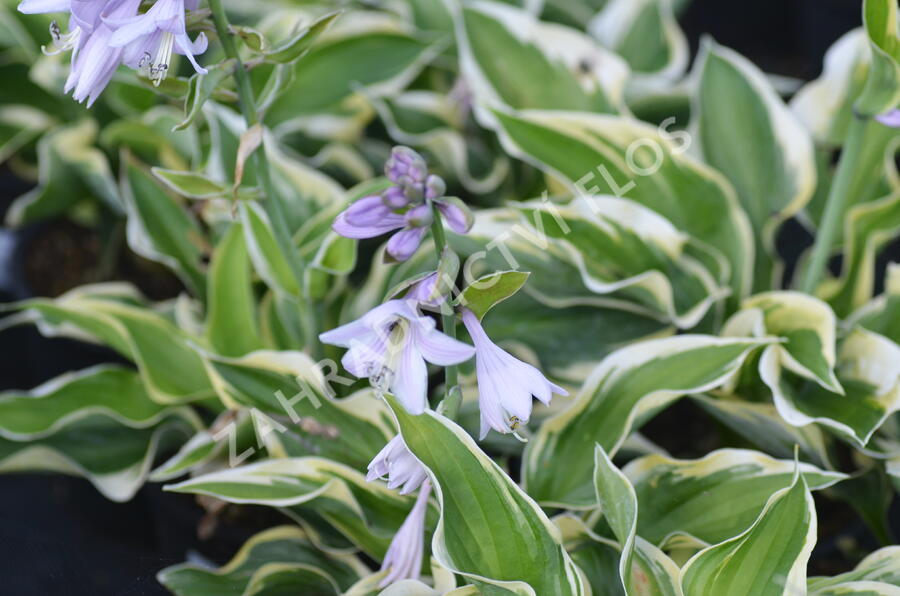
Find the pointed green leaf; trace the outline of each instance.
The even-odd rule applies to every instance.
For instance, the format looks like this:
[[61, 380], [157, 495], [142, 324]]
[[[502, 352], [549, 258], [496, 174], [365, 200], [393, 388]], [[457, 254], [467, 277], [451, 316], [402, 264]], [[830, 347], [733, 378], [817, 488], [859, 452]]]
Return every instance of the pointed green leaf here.
[[560, 543], [559, 533], [537, 504], [508, 477], [495, 462], [485, 455], [470, 436], [453, 422], [429, 410], [419, 416], [411, 416], [392, 398], [388, 398], [406, 445], [422, 464], [431, 472], [442, 514], [434, 540], [435, 557], [442, 565], [472, 581], [486, 594], [514, 593], [521, 596], [550, 595], [581, 595], [586, 591], [577, 569]]
[[[542, 503], [561, 504], [571, 508], [588, 508], [594, 504], [592, 445], [599, 443], [608, 453], [615, 453], [630, 432], [654, 414], [682, 395], [711, 389], [725, 383], [739, 368], [749, 353], [761, 344], [754, 341], [731, 340], [699, 335], [684, 335], [672, 338], [646, 341], [622, 349], [608, 356], [593, 372], [569, 408], [545, 422], [526, 449], [523, 462], [523, 477], [527, 491]], [[564, 468], [557, 465], [561, 461], [567, 462]]]
[[806, 566], [816, 541], [817, 524], [815, 506], [805, 482], [798, 473], [791, 485], [773, 494], [754, 524], [740, 535], [705, 549], [692, 557], [682, 569], [682, 586], [685, 596], [719, 596], [723, 594], [757, 594], [761, 596], [787, 596], [806, 591]]

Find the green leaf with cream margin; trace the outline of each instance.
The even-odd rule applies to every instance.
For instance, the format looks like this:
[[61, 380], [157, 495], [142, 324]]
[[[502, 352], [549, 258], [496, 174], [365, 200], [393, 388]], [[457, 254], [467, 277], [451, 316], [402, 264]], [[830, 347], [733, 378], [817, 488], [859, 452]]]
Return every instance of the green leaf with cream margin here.
[[206, 327], [206, 337], [212, 347], [223, 356], [240, 356], [262, 347], [257, 318], [257, 306], [253, 289], [252, 273], [244, 231], [241, 223], [235, 222], [223, 235], [214, 251], [207, 279], [209, 300]]
[[841, 394], [826, 389], [817, 384], [806, 382], [787, 371], [781, 371], [775, 362], [764, 353], [760, 363], [761, 377], [773, 392], [775, 403], [781, 414], [789, 423], [799, 426], [817, 423], [837, 433], [859, 447], [865, 447], [874, 433], [891, 415], [900, 410], [900, 346], [885, 337], [863, 329], [853, 329], [840, 344], [837, 360], [837, 373], [844, 390]]
[[[728, 320], [722, 330], [722, 335], [733, 337], [764, 337], [779, 338], [782, 343], [774, 343], [764, 351], [760, 364], [760, 371], [784, 369], [819, 383], [822, 387], [836, 393], [842, 393], [843, 389], [834, 372], [836, 357], [835, 351], [837, 321], [834, 313], [826, 303], [818, 299], [799, 292], [787, 291], [778, 291], [754, 295], [742, 302], [742, 309]], [[785, 413], [776, 398], [776, 404], [784, 417]], [[790, 423], [795, 424], [791, 417], [785, 416]]]
[[152, 310], [135, 304], [130, 294], [127, 301], [121, 291], [122, 286], [115, 284], [99, 284], [75, 289], [55, 299], [36, 298], [16, 303], [11, 306], [25, 311], [14, 320], [19, 323], [34, 322], [45, 336], [63, 336], [101, 343], [113, 349], [136, 364], [145, 388], [152, 399], [160, 404], [175, 404], [215, 397], [201, 360], [188, 345], [189, 335], [163, 316]]
[[[594, 444], [600, 444], [607, 453], [614, 454], [631, 431], [683, 395], [709, 390], [724, 384], [736, 374], [749, 353], [768, 341], [727, 339], [701, 335], [683, 335], [677, 337], [646, 341], [621, 349], [607, 357], [593, 372], [569, 408], [545, 422], [527, 447], [523, 459], [522, 477], [526, 490], [542, 504], [572, 508], [592, 508], [595, 500], [592, 478], [594, 466], [592, 451]], [[557, 464], [561, 461], [567, 462], [564, 468]]]
[[863, 4], [863, 17], [864, 27], [869, 39], [872, 56], [872, 61], [865, 87], [855, 104], [855, 110], [864, 116], [873, 116], [897, 108], [900, 101], [900, 39], [898, 35], [897, 4], [895, 0], [865, 0]]
[[[251, 408], [259, 411], [258, 419], [272, 426], [261, 434], [269, 436], [268, 445], [286, 455], [291, 451], [290, 443], [297, 442], [296, 448], [306, 447], [305, 454], [312, 450], [315, 454], [336, 459], [355, 468], [363, 469], [394, 434], [387, 408], [380, 400], [373, 399], [371, 391], [363, 389], [344, 399], [334, 399], [332, 385], [350, 385], [353, 381], [340, 376], [332, 369], [324, 369], [303, 352], [259, 350], [238, 358], [228, 358], [198, 349], [205, 361], [210, 378], [222, 402], [231, 409]], [[276, 433], [280, 424], [286, 431]]]
[[0, 394], [0, 473], [48, 471], [85, 477], [107, 498], [120, 503], [129, 500], [144, 483], [158, 453], [178, 446], [202, 425], [191, 409], [180, 407], [163, 407], [150, 400], [135, 371], [113, 366], [100, 366], [58, 377], [28, 392], [13, 391]]
[[780, 224], [795, 214], [811, 199], [816, 186], [816, 171], [811, 136], [788, 109], [763, 73], [743, 56], [710, 40], [705, 40], [694, 73], [696, 88], [692, 111], [692, 128], [706, 162], [727, 176], [732, 183], [755, 229], [758, 242], [755, 278], [755, 287], [769, 289], [780, 272], [772, 261], [776, 259], [775, 235]]
[[86, 119], [80, 122], [54, 129], [38, 141], [38, 186], [15, 200], [6, 214], [6, 224], [15, 227], [54, 217], [64, 212], [81, 199], [93, 196], [101, 200], [116, 214], [124, 211], [109, 164], [104, 154], [94, 146], [99, 126], [92, 120]]
[[762, 596], [788, 596], [806, 593], [806, 567], [816, 542], [817, 522], [814, 502], [802, 476], [797, 472], [791, 485], [778, 491], [770, 497], [763, 510], [752, 526], [739, 535], [707, 548], [694, 555], [681, 570], [681, 582], [684, 596], [719, 596], [723, 594], [752, 594]]
[[604, 45], [624, 58], [635, 74], [631, 86], [638, 88], [652, 88], [663, 87], [674, 82], [684, 74], [689, 62], [689, 51], [688, 42], [675, 17], [671, 0], [610, 0], [599, 14], [588, 23], [588, 31]]
[[419, 416], [410, 415], [391, 397], [387, 397], [407, 447], [428, 470], [434, 482], [441, 513], [432, 544], [433, 554], [441, 565], [473, 582], [485, 594], [516, 594], [520, 596], [581, 595], [588, 591], [583, 578], [561, 544], [559, 532], [537, 504], [509, 478], [507, 474], [479, 448], [473, 439], [455, 423], [429, 410]]
[[368, 568], [353, 554], [340, 555], [328, 554], [317, 549], [304, 530], [295, 526], [279, 526], [259, 533], [249, 539], [226, 565], [212, 569], [192, 563], [185, 563], [169, 567], [159, 572], [157, 580], [177, 596], [195, 596], [217, 594], [246, 594], [249, 587], [258, 584], [274, 574], [286, 574], [281, 578], [294, 593], [343, 594], [361, 578], [369, 573]]
[[503, 183], [510, 172], [509, 158], [501, 152], [492, 151], [481, 130], [474, 132], [468, 129], [455, 100], [448, 94], [416, 89], [388, 97], [371, 97], [370, 101], [378, 113], [393, 140], [401, 144], [426, 150], [435, 160], [435, 165], [451, 174], [470, 192], [478, 194], [490, 193]]
[[[622, 471], [635, 490], [640, 516], [637, 523], [637, 533], [654, 544], [663, 545], [673, 537], [685, 537], [704, 546], [726, 540], [746, 530], [758, 516], [773, 493], [790, 485], [797, 467], [793, 461], [774, 459], [760, 452], [742, 449], [719, 449], [697, 460], [681, 460], [654, 454], [631, 461]], [[811, 490], [824, 489], [848, 477], [844, 474], [823, 470], [802, 462], [799, 466], [800, 473]]]
[[358, 91], [362, 89], [369, 95], [391, 95], [405, 88], [443, 48], [439, 44], [427, 43], [416, 36], [407, 23], [386, 17], [371, 18], [372, 12], [347, 12], [323, 34], [316, 45], [300, 60], [293, 64], [290, 82], [268, 106], [265, 122], [280, 137], [291, 132], [304, 131], [314, 136], [332, 139], [341, 136], [352, 139], [370, 118], [372, 111]]
[[849, 210], [845, 222], [845, 245], [841, 276], [836, 279], [829, 280], [820, 285], [816, 293], [828, 302], [839, 316], [846, 316], [869, 302], [873, 297], [876, 280], [876, 259], [881, 249], [900, 234], [900, 191], [881, 199], [856, 205]]
[[853, 117], [853, 103], [864, 86], [871, 59], [868, 39], [863, 29], [859, 28], [846, 33], [831, 46], [825, 55], [823, 71], [820, 77], [804, 85], [790, 101], [790, 109], [811, 133], [816, 142], [828, 146], [839, 146], [844, 142], [850, 122]]
[[524, 214], [534, 233], [544, 235], [553, 240], [562, 254], [576, 267], [586, 288], [599, 295], [610, 295], [634, 303], [635, 310], [683, 328], [692, 328], [705, 316], [714, 303], [728, 294], [729, 290], [718, 285], [714, 277], [701, 262], [691, 256], [685, 248], [690, 239], [657, 213], [633, 201], [609, 196], [578, 196], [568, 205], [559, 207], [547, 202], [526, 203], [518, 207]]
[[456, 36], [460, 53], [460, 68], [470, 86], [478, 107], [507, 107], [513, 109], [547, 109], [580, 111], [598, 113], [618, 113], [622, 108], [625, 82], [628, 76], [628, 68], [623, 60], [580, 31], [558, 24], [541, 22], [525, 10], [497, 2], [479, 1], [463, 5], [453, 2]]
[[739, 394], [725, 396], [695, 395], [691, 397], [702, 409], [761, 450], [774, 457], [784, 459], [793, 457], [798, 447], [800, 459], [826, 469], [833, 469], [828, 452], [825, 433], [817, 426], [795, 427], [786, 422], [773, 404], [742, 400]]
[[278, 508], [303, 525], [303, 516], [307, 510], [316, 513], [369, 555], [379, 559], [383, 557], [391, 540], [411, 508], [413, 502], [380, 484], [367, 482], [363, 474], [332, 460], [316, 457], [270, 459], [238, 467], [210, 473], [164, 487], [167, 491], [211, 496], [231, 503], [264, 505]]
[[[893, 545], [882, 548], [868, 555], [851, 571], [832, 577], [813, 577], [809, 579], [808, 586], [810, 593], [814, 595], [827, 588], [837, 588], [852, 582], [876, 582], [883, 583], [896, 587], [900, 587], [900, 546]], [[842, 592], [827, 592], [838, 594]]]
[[599, 444], [595, 448], [594, 484], [600, 511], [618, 540], [621, 551], [619, 561], [619, 574], [626, 595], [667, 596], [679, 596], [678, 581], [679, 568], [669, 557], [637, 535], [640, 507], [636, 493], [630, 481], [613, 463]]
[[184, 206], [161, 187], [155, 178], [132, 158], [124, 156], [120, 183], [127, 214], [127, 234], [129, 246], [139, 255], [167, 266], [198, 296], [204, 297], [206, 288], [202, 264], [205, 237], [197, 221]]
[[[676, 134], [630, 119], [615, 116], [566, 112], [524, 111], [516, 114], [495, 112], [501, 141], [508, 152], [544, 170], [563, 181], [576, 194], [609, 194], [634, 201], [664, 216], [671, 224], [697, 241], [717, 251], [728, 264], [730, 285], [737, 300], [749, 291], [752, 280], [754, 253], [752, 228], [733, 188], [721, 174], [684, 154], [688, 144]], [[713, 270], [719, 266], [709, 258], [708, 269]]]

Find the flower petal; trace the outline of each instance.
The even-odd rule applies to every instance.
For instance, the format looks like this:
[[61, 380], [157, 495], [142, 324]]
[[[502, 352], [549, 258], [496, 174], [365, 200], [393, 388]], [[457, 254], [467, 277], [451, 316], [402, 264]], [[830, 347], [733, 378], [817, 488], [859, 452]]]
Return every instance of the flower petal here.
[[427, 403], [427, 372], [425, 361], [411, 342], [407, 342], [403, 349], [395, 371], [391, 389], [396, 397], [411, 414], [416, 415], [423, 413]]
[[346, 210], [338, 215], [332, 224], [332, 229], [341, 236], [354, 239], [360, 239], [373, 238], [384, 234], [404, 226], [403, 217], [392, 213], [385, 217], [377, 223], [369, 226], [356, 226], [346, 220]]
[[455, 365], [470, 359], [475, 355], [475, 350], [472, 346], [450, 337], [436, 329], [424, 330], [420, 326], [415, 326], [414, 337], [416, 347], [424, 358], [431, 363], [441, 366]]
[[398, 261], [406, 261], [416, 252], [427, 230], [424, 226], [419, 228], [407, 228], [395, 233], [388, 242], [386, 250], [389, 255]]
[[876, 119], [883, 124], [890, 127], [896, 128], [900, 128], [900, 109], [896, 109], [877, 116], [876, 115]]

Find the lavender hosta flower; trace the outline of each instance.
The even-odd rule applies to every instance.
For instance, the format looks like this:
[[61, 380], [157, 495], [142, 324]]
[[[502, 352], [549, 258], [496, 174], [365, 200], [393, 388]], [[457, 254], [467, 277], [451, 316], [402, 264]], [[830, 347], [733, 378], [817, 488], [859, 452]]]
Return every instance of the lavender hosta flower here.
[[85, 40], [85, 36], [91, 33], [100, 22], [101, 13], [109, 6], [114, 8], [118, 0], [23, 0], [18, 6], [18, 10], [25, 14], [38, 14], [60, 12], [70, 12], [69, 32], [63, 34], [55, 19], [51, 24], [50, 29], [53, 45], [51, 50], [43, 49], [48, 54], [54, 54], [73, 49], [77, 52]]
[[440, 177], [429, 173], [424, 158], [412, 149], [400, 146], [394, 148], [385, 166], [385, 175], [395, 184], [378, 195], [366, 196], [352, 204], [335, 219], [332, 227], [335, 232], [345, 237], [358, 239], [373, 238], [399, 229], [388, 242], [386, 249], [388, 256], [397, 261], [405, 261], [415, 253], [425, 236], [433, 220], [433, 205], [437, 208], [450, 227], [458, 233], [467, 233], [472, 225], [472, 216], [459, 199], [444, 198], [446, 184]]
[[411, 414], [420, 414], [425, 410], [427, 403], [427, 371], [425, 361], [441, 366], [454, 365], [469, 359], [476, 353], [471, 346], [449, 337], [436, 329], [434, 320], [419, 315], [414, 309], [415, 304], [402, 300], [391, 300], [373, 309], [357, 320], [321, 334], [319, 338], [321, 342], [348, 348], [342, 360], [345, 370], [360, 378], [368, 378], [376, 388], [391, 391]]
[[391, 584], [404, 579], [418, 579], [420, 575], [424, 549], [425, 522], [427, 509], [427, 504], [431, 489], [430, 481], [424, 480], [414, 505], [404, 522], [392, 540], [381, 566], [382, 570], [389, 571], [384, 579], [378, 585], [383, 588]]
[[200, 66], [194, 56], [204, 53], [208, 46], [208, 41], [204, 33], [200, 33], [195, 41], [191, 41], [186, 31], [185, 10], [195, 10], [200, 0], [157, 0], [146, 13], [123, 19], [107, 19], [117, 27], [109, 45], [116, 48], [125, 48], [123, 60], [127, 65], [138, 70], [152, 81], [155, 85], [159, 85], [167, 76], [173, 52], [185, 55], [198, 73], [204, 74], [208, 71]]
[[462, 309], [463, 322], [473, 341], [476, 352], [476, 375], [478, 388], [481, 426], [479, 439], [484, 439], [491, 428], [502, 433], [512, 433], [520, 423], [527, 423], [532, 413], [532, 395], [546, 405], [550, 402], [554, 393], [565, 396], [568, 392], [546, 379], [540, 371], [533, 366], [515, 358], [492, 342], [485, 332], [476, 315], [468, 309]]
[[[79, 102], [87, 101], [88, 108], [93, 104], [112, 79], [118, 67], [122, 61], [123, 49], [109, 46], [114, 30], [105, 22], [101, 20], [87, 37], [82, 46], [73, 56], [72, 68], [65, 84], [65, 92], [72, 91], [74, 99]], [[114, 6], [109, 13], [104, 15], [112, 19], [121, 19], [135, 15], [140, 5], [140, 0], [122, 0], [109, 3]], [[73, 0], [73, 5], [79, 1]]]
[[386, 479], [388, 488], [393, 490], [399, 488], [401, 496], [408, 494], [420, 487], [427, 478], [426, 470], [407, 448], [401, 436], [397, 435], [380, 451], [368, 466], [367, 481], [371, 482], [376, 479]]
[[895, 109], [880, 115], [876, 116], [876, 119], [883, 124], [890, 127], [896, 128], [900, 128], [900, 109]]

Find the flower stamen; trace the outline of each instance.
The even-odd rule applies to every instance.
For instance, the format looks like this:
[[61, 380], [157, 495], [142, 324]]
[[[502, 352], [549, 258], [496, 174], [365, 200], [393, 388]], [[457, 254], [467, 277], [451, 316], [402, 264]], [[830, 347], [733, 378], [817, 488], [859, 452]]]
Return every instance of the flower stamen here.
[[43, 46], [41, 47], [43, 54], [50, 56], [58, 54], [72, 49], [77, 43], [80, 37], [81, 29], [77, 27], [73, 30], [67, 33], [63, 34], [61, 29], [57, 21], [53, 20], [50, 25], [49, 30], [52, 39], [52, 43], [49, 47]]

